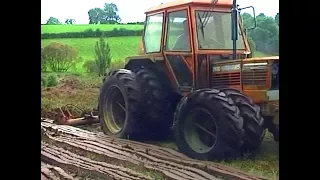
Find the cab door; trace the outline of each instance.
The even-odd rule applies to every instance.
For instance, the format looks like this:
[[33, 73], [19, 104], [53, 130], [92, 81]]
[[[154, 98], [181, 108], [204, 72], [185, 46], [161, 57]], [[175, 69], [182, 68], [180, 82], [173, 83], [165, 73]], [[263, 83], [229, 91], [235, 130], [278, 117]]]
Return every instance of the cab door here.
[[192, 91], [194, 87], [194, 60], [193, 45], [191, 42], [192, 36], [191, 29], [190, 14], [190, 10], [187, 6], [183, 8], [168, 10], [166, 13], [166, 20], [165, 33], [163, 47], [163, 53], [166, 60], [166, 64], [172, 75], [172, 80], [177, 86], [180, 91], [185, 92]]

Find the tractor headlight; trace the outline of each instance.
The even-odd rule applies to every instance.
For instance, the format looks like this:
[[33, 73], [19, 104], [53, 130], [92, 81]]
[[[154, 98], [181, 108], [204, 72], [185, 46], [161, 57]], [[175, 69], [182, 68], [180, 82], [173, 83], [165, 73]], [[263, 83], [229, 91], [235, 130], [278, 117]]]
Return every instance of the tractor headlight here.
[[213, 72], [217, 72], [230, 71], [239, 70], [240, 68], [240, 64], [233, 64], [235, 65], [230, 65], [216, 66], [213, 67]]
[[271, 69], [271, 71], [272, 75], [276, 75], [279, 71], [279, 67], [277, 63], [273, 63]]

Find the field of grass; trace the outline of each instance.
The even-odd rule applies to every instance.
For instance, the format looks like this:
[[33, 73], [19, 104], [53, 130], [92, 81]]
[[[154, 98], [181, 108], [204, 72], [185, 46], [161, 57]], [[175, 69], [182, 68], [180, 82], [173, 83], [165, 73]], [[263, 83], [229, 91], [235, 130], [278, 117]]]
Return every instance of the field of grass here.
[[[62, 39], [43, 39], [41, 42], [41, 46], [43, 47], [47, 45], [52, 42], [58, 42], [70, 45], [75, 48], [78, 52], [80, 57], [82, 57], [83, 60], [81, 62], [77, 62], [76, 69], [72, 69], [72, 71], [81, 72], [83, 72], [82, 66], [85, 61], [90, 60], [94, 60], [94, 50], [95, 44], [98, 40], [100, 38], [82, 38], [84, 39], [76, 38], [66, 38]], [[106, 38], [106, 40], [110, 46], [112, 59], [113, 62], [119, 61], [123, 61], [126, 57], [130, 56], [137, 55], [138, 51], [138, 46], [139, 42], [142, 38], [138, 36], [134, 36], [130, 37], [131, 36], [127, 37], [116, 37]]]
[[[88, 60], [93, 60], [94, 58], [94, 50], [95, 44], [98, 40], [100, 38], [64, 38], [62, 39], [45, 39], [41, 40], [41, 46], [43, 47], [47, 45], [52, 42], [58, 42], [70, 45], [75, 48], [78, 52], [80, 57], [82, 57], [82, 61], [77, 62], [76, 67], [75, 69], [71, 69], [71, 71], [76, 72], [84, 72], [84, 69], [82, 67], [83, 63]], [[138, 54], [138, 46], [141, 39], [141, 37], [137, 36], [129, 36], [127, 37], [111, 37], [106, 39], [107, 43], [108, 42], [111, 49], [112, 57], [112, 61], [115, 62], [123, 61], [126, 57], [136, 55]], [[254, 56], [259, 57], [268, 56], [265, 54], [258, 51], [254, 53]]]
[[114, 29], [115, 28], [119, 28], [117, 29], [124, 28], [130, 30], [139, 30], [143, 29], [143, 25], [129, 25], [123, 24], [111, 25], [101, 24], [97, 25], [91, 24], [80, 24], [78, 25], [41, 25], [41, 33], [56, 33], [75, 32], [82, 32], [86, 30], [92, 29], [93, 30], [99, 29], [102, 31], [110, 31]]

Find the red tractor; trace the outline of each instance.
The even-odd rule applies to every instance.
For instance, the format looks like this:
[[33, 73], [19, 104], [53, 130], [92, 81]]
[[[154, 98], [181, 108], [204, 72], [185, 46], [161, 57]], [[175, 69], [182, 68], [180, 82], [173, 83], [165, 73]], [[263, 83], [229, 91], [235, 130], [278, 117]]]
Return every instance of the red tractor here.
[[245, 152], [252, 152], [258, 149], [264, 137], [267, 127], [274, 135], [275, 139], [278, 139], [278, 77], [279, 57], [252, 58], [249, 44], [246, 38], [246, 31], [243, 27], [239, 11], [235, 1], [229, 0], [180, 0], [150, 8], [146, 13], [146, 18], [143, 35], [144, 55], [136, 56], [127, 58], [124, 68], [110, 72], [106, 77], [100, 90], [99, 103], [99, 117], [103, 132], [114, 137], [136, 139], [154, 136], [165, 136], [173, 130], [178, 150], [192, 158], [205, 160], [214, 159], [221, 159], [239, 156]]

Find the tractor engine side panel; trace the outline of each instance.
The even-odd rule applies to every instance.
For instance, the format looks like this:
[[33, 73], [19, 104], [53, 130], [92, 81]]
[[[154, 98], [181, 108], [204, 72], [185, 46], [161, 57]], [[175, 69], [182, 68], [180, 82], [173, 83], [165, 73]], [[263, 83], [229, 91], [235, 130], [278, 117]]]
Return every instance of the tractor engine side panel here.
[[[210, 77], [209, 82], [211, 87], [230, 87], [236, 89], [241, 90], [242, 85], [241, 80], [241, 74], [242, 76], [241, 69], [241, 62], [239, 61], [225, 61], [222, 56], [212, 55], [210, 55], [209, 58], [210, 63], [210, 67], [209, 72], [210, 72], [209, 79]], [[225, 58], [229, 58], [229, 55], [228, 57]]]

